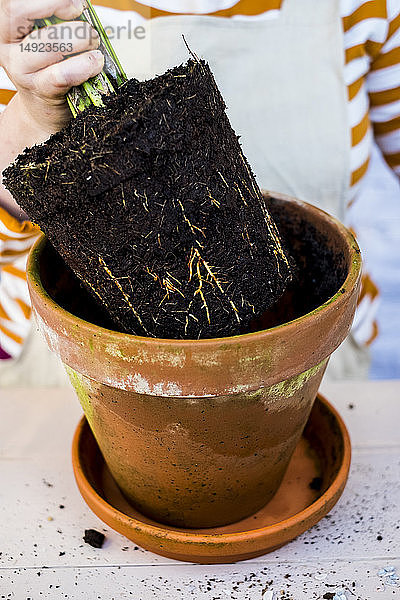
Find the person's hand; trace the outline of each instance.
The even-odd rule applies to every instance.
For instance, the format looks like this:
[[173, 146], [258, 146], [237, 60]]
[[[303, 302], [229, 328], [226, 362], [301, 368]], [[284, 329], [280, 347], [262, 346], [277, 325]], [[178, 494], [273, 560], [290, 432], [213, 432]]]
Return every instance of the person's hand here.
[[[100, 43], [98, 34], [89, 24], [74, 20], [83, 12], [84, 6], [81, 0], [0, 0], [0, 63], [18, 90], [15, 100], [19, 103], [18, 109], [24, 113], [26, 122], [31, 122], [43, 138], [61, 129], [71, 117], [65, 97], [69, 90], [101, 72], [104, 64], [104, 57], [98, 49]], [[47, 18], [54, 15], [68, 22], [34, 31], [34, 19]]]

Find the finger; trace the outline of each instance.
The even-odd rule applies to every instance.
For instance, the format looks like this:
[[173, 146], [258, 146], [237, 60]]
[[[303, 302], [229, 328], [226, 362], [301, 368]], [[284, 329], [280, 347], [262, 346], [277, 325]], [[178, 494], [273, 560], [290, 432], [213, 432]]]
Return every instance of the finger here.
[[9, 70], [15, 74], [19, 73], [22, 77], [27, 74], [31, 74], [64, 60], [65, 56], [81, 53], [99, 48], [100, 38], [97, 32], [87, 23], [78, 21], [47, 27], [33, 32], [20, 44], [11, 45], [8, 66]]
[[0, 37], [4, 43], [11, 43], [21, 40], [33, 30], [35, 19], [48, 18], [53, 15], [65, 20], [72, 20], [77, 18], [84, 10], [84, 0], [1, 0], [0, 7]]
[[96, 76], [102, 71], [104, 64], [104, 57], [100, 50], [94, 50], [67, 59], [31, 75], [31, 84], [32, 90], [43, 98], [52, 99], [56, 99], [65, 95], [72, 87], [80, 85], [92, 77]]

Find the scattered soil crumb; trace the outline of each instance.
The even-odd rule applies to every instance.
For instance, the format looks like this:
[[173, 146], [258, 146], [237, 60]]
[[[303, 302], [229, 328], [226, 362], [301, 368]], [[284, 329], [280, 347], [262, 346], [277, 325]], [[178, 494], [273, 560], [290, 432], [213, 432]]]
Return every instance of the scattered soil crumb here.
[[85, 530], [84, 541], [88, 544], [95, 548], [102, 548], [103, 545], [105, 540], [105, 535], [93, 529], [88, 529], [90, 530]]

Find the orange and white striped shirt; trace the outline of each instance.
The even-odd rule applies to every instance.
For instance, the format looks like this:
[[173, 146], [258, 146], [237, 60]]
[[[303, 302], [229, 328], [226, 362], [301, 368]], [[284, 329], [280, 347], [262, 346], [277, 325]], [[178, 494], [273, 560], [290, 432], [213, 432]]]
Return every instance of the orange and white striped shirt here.
[[31, 311], [26, 281], [26, 262], [27, 254], [38, 235], [38, 229], [28, 222], [21, 223], [0, 207], [0, 360], [19, 356], [24, 342], [30, 330]]
[[[345, 79], [348, 90], [348, 106], [349, 124], [352, 142], [351, 161], [351, 185], [355, 200], [369, 166], [374, 136], [388, 163], [400, 177], [400, 0], [341, 0], [341, 13], [343, 25], [343, 49], [345, 56]], [[9, 355], [16, 356], [24, 338], [25, 324], [30, 320], [26, 287], [17, 291], [16, 282], [23, 272], [23, 262], [36, 232], [29, 224], [16, 225], [4, 211], [0, 214], [0, 345]], [[227, 19], [278, 19], [284, 0], [146, 0], [139, 2], [132, 0], [98, 0], [93, 2], [97, 7], [103, 23], [115, 27], [129, 19], [140, 24], [154, 17], [167, 17], [174, 14], [198, 14]], [[379, 294], [371, 279], [365, 275], [361, 311], [370, 312], [370, 304]], [[0, 68], [0, 104], [6, 105], [14, 93], [12, 85]], [[376, 335], [376, 327], [371, 320], [369, 326], [361, 322], [359, 339], [369, 344]], [[18, 269], [11, 286], [12, 267]]]

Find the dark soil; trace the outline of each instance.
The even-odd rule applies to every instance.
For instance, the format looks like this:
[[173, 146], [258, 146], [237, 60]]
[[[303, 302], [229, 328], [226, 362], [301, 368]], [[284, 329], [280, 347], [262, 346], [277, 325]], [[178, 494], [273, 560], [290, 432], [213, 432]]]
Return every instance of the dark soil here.
[[323, 479], [320, 477], [316, 477], [310, 482], [309, 487], [312, 491], [313, 490], [320, 492], [322, 490], [323, 484]]
[[[260, 318], [255, 320], [247, 327], [242, 329], [241, 333], [260, 330], [287, 322], [310, 312], [330, 299], [339, 291], [345, 280], [348, 270], [345, 256], [339, 248], [334, 248], [323, 235], [309, 222], [302, 219], [292, 211], [288, 211], [286, 204], [271, 197], [268, 202], [271, 214], [278, 225], [281, 238], [288, 253], [292, 254], [299, 266], [294, 273], [294, 279], [287, 291], [279, 301]], [[41, 260], [41, 278], [48, 293], [58, 304], [73, 314], [85, 320], [110, 329], [114, 326], [108, 314], [99, 303], [95, 303], [82, 284], [60, 258], [59, 254], [48, 244]]]
[[105, 535], [102, 533], [92, 529], [88, 529], [90, 530], [85, 530], [84, 541], [88, 544], [95, 548], [102, 548], [103, 545], [105, 540]]
[[339, 291], [347, 276], [349, 267], [342, 249], [334, 245], [334, 240], [330, 240], [309, 221], [305, 220], [298, 211], [288, 210], [286, 204], [271, 197], [268, 202], [270, 212], [277, 226], [284, 249], [287, 255], [293, 257], [295, 266], [292, 272], [293, 277], [282, 297], [258, 319], [253, 320], [247, 331], [257, 331], [283, 324], [300, 317], [314, 310], [329, 300]]
[[132, 80], [115, 96], [107, 99], [105, 109], [90, 109], [42, 146], [27, 150], [5, 174], [5, 183], [30, 218], [41, 227], [65, 261], [97, 301], [105, 308], [114, 329], [135, 334], [165, 338], [202, 338], [234, 335], [245, 330], [281, 297], [291, 277], [291, 269], [279, 241], [277, 230], [225, 112], [225, 105], [208, 65], [203, 62], [190, 61], [155, 79], [142, 83]]

